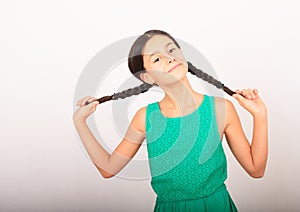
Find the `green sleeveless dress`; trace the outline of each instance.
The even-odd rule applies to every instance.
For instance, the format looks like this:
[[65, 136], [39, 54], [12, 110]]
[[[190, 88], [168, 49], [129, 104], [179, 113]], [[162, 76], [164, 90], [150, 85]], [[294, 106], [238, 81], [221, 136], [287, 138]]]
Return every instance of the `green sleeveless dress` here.
[[146, 138], [148, 155], [151, 178], [151, 185], [154, 191], [157, 195], [154, 210], [155, 212], [168, 211], [210, 211], [238, 211], [224, 183], [227, 177], [227, 163], [219, 133], [215, 114], [214, 97], [204, 94], [203, 100], [200, 106], [193, 112], [184, 116], [176, 117], [166, 117], [161, 112], [158, 101], [147, 105], [146, 116]]

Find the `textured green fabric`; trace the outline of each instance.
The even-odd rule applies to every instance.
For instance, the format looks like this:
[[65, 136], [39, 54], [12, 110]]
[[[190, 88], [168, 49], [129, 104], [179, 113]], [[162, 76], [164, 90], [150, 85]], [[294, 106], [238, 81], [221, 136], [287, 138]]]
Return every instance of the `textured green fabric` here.
[[224, 183], [227, 177], [227, 163], [219, 133], [215, 114], [214, 97], [205, 94], [201, 105], [193, 112], [184, 116], [176, 117], [172, 118], [166, 117], [161, 113], [158, 102], [148, 104], [146, 112], [146, 137], [150, 171], [152, 176], [151, 185], [157, 196], [154, 211], [237, 211]]

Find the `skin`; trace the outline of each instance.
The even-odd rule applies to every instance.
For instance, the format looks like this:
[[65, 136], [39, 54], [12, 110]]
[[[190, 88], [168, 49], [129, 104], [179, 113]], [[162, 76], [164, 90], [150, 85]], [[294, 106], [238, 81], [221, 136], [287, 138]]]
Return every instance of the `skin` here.
[[[253, 132], [251, 146], [244, 132], [238, 114], [233, 104], [230, 100], [218, 97], [215, 97], [215, 104], [216, 118], [221, 141], [224, 135], [233, 154], [245, 171], [253, 178], [260, 178], [264, 176], [268, 153], [268, 137], [267, 114], [267, 108], [258, 94], [258, 89], [237, 89], [233, 96], [243, 108], [249, 112], [253, 118]], [[203, 101], [203, 95], [193, 90], [188, 80], [186, 75], [188, 71], [187, 62], [183, 55], [182, 51], [175, 46], [172, 40], [165, 36], [159, 35], [155, 35], [145, 45], [143, 51], [143, 59], [146, 72], [140, 75], [141, 79], [148, 83], [155, 83], [161, 87], [165, 92], [165, 96], [159, 103], [161, 112], [167, 117], [175, 117], [187, 115], [197, 109]], [[78, 109], [73, 115], [73, 122], [84, 145], [93, 162], [101, 175], [105, 178], [110, 178], [117, 174], [134, 156], [140, 147], [146, 136], [145, 124], [146, 120], [146, 106], [139, 109], [133, 117], [124, 137], [112, 154], [109, 154], [99, 143], [88, 128], [86, 121], [87, 117], [95, 111], [99, 103], [95, 101], [87, 105], [84, 105], [86, 101], [90, 102], [97, 99], [88, 95], [77, 102]], [[181, 63], [177, 68], [170, 72], [168, 70]], [[245, 98], [240, 94], [244, 94]]]

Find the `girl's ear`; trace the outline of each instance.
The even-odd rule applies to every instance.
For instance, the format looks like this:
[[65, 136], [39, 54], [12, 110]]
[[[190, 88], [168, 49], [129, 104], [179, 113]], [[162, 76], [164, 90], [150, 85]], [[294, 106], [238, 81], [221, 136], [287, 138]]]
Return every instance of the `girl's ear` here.
[[150, 75], [146, 72], [140, 74], [140, 78], [145, 82], [149, 84], [152, 84], [156, 82], [151, 78], [153, 77], [149, 76]]

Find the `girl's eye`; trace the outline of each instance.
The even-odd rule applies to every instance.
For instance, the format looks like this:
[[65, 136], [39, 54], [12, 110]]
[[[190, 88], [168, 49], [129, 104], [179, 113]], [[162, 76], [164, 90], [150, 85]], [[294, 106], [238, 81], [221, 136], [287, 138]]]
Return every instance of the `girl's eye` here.
[[156, 58], [154, 61], [154, 63], [160, 60], [158, 59], [160, 58]]
[[171, 48], [169, 51], [169, 53], [171, 53], [177, 49], [175, 48]]

